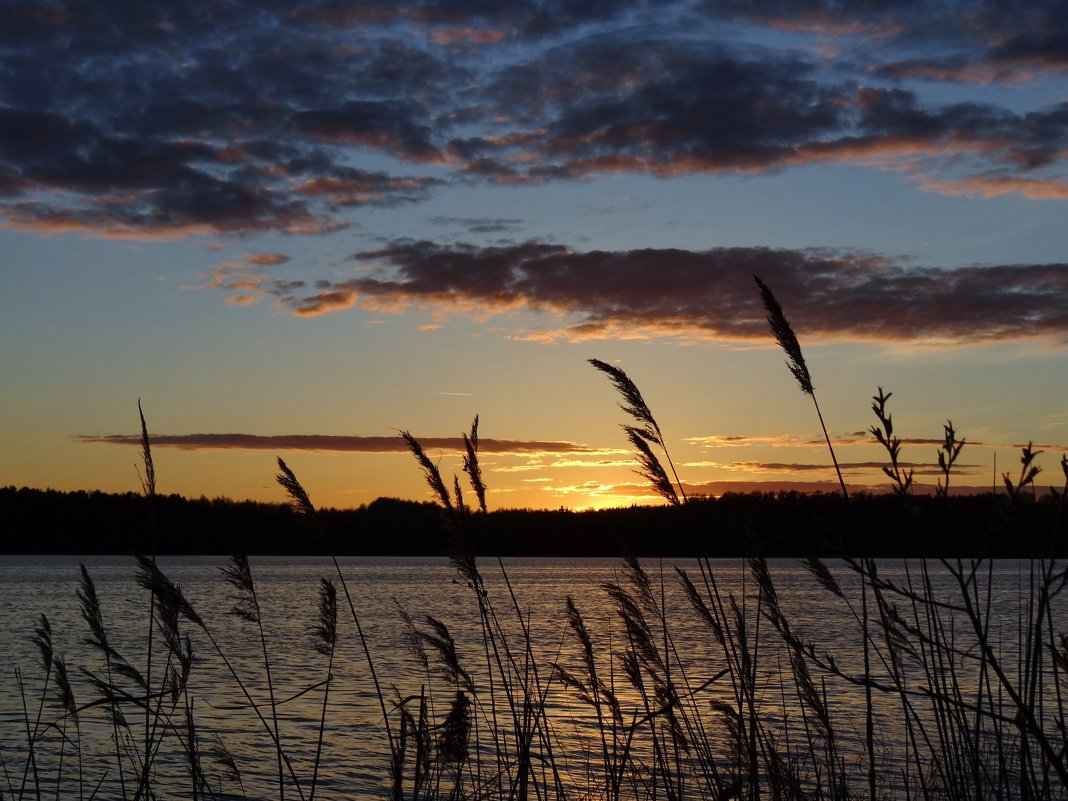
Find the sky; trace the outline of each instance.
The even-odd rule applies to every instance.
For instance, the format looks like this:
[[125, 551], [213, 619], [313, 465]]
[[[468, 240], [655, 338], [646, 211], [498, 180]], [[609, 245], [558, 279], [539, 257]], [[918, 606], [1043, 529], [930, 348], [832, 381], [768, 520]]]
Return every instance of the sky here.
[[934, 485], [947, 420], [966, 441], [950, 486], [991, 488], [1018, 471], [1021, 445], [1041, 448], [1039, 486], [1063, 486], [1068, 421], [1068, 4], [994, 2], [549, 0], [386, 2], [169, 2], [6, 0], [0, 21], [0, 486], [138, 491], [139, 399], [153, 440], [159, 492], [281, 502], [274, 457], [282, 456], [318, 506], [354, 507], [384, 496], [428, 500], [429, 490], [398, 432], [411, 431], [448, 477], [460, 471], [460, 436], [478, 415], [489, 507], [594, 508], [658, 502], [636, 470], [612, 384], [587, 362], [594, 357], [627, 371], [651, 407], [687, 493], [836, 488], [814, 405], [799, 389], [770, 333], [753, 275], [769, 284], [798, 335], [845, 479], [855, 489], [886, 490], [885, 453], [873, 442], [871, 397], [884, 388], [903, 458], [921, 484]]

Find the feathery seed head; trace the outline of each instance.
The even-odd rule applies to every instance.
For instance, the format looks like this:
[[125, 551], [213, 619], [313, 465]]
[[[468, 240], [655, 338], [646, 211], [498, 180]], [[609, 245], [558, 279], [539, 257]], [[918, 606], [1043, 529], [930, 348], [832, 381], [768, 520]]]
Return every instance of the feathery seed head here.
[[243, 620], [254, 623], [259, 621], [259, 609], [250, 567], [248, 561], [247, 556], [242, 553], [235, 553], [225, 567], [221, 568], [227, 582], [237, 591], [233, 596], [235, 603], [230, 612]]
[[57, 689], [57, 700], [64, 711], [77, 725], [78, 721], [78, 710], [70, 682], [66, 664], [61, 656], [55, 655], [54, 661]]
[[760, 290], [761, 298], [767, 314], [767, 319], [772, 332], [780, 346], [788, 356], [787, 366], [798, 382], [803, 394], [814, 395], [814, 389], [809, 371], [805, 362], [800, 345], [794, 332], [786, 318], [780, 305], [769, 287], [759, 277], [753, 276]]
[[487, 509], [485, 497], [486, 489], [477, 455], [479, 442], [478, 437], [478, 430], [479, 418], [476, 414], [471, 429], [470, 436], [464, 433], [463, 438], [465, 449], [465, 454], [463, 462], [463, 470], [468, 474], [470, 482], [478, 500], [480, 510], [485, 513]]
[[140, 399], [138, 399], [138, 408], [141, 426], [142, 459], [144, 468], [144, 475], [141, 479], [144, 493], [147, 497], [154, 497], [156, 493], [156, 482], [154, 466], [146, 422], [142, 409]]
[[315, 640], [314, 645], [315, 650], [321, 654], [329, 656], [333, 651], [337, 637], [337, 606], [336, 587], [330, 579], [322, 578], [320, 583], [319, 612], [317, 624], [311, 628], [310, 632]]
[[280, 457], [277, 457], [279, 472], [276, 477], [277, 482], [285, 489], [289, 497], [291, 506], [298, 512], [308, 515], [314, 514], [315, 509], [307, 493], [293, 472]]
[[425, 479], [444, 509], [451, 512], [455, 511], [447, 489], [442, 479], [438, 467], [427, 456], [418, 440], [408, 430], [401, 430], [400, 435], [406, 442], [410, 451], [419, 463], [424, 473]]
[[52, 629], [49, 621], [46, 615], [42, 613], [40, 616], [40, 622], [34, 633], [32, 641], [40, 650], [42, 666], [47, 673], [51, 670], [53, 663]]
[[642, 432], [643, 437], [658, 445], [663, 445], [659, 427], [641, 393], [636, 385], [623, 370], [600, 360], [593, 358], [588, 360], [590, 364], [608, 376], [622, 398], [620, 405], [621, 409], [643, 425]]

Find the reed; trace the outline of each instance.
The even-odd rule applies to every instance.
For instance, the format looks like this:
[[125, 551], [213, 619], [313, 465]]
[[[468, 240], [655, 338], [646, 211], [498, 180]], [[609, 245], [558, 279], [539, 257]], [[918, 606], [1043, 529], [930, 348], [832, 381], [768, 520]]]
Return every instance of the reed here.
[[814, 385], [798, 339], [771, 289], [758, 276], [754, 276], [767, 317], [770, 328], [777, 342], [787, 355], [787, 366], [798, 383], [802, 393], [810, 397], [814, 405], [835, 469], [844, 496], [848, 497], [848, 492], [816, 397]]
[[[797, 613], [765, 555], [755, 551], [734, 566], [701, 557], [673, 570], [627, 557], [599, 590], [608, 621], [591, 625], [591, 596], [562, 598], [565, 626], [551, 634], [524, 603], [501, 559], [487, 572], [473, 546], [487, 513], [487, 486], [479, 460], [479, 418], [463, 436], [463, 468], [473, 506], [466, 505], [459, 475], [447, 479], [413, 434], [400, 432], [451, 531], [452, 563], [469, 622], [432, 609], [410, 614], [399, 602], [397, 632], [384, 632], [409, 653], [414, 667], [383, 680], [372, 634], [357, 611], [348, 571], [332, 556], [333, 577], [318, 580], [315, 616], [300, 631], [308, 656], [297, 675], [281, 673], [283, 643], [274, 640], [251, 561], [238, 551], [220, 578], [232, 592], [232, 613], [245, 624], [235, 636], [204, 616], [150, 555], [137, 557], [136, 583], [148, 596], [143, 654], [108, 626], [113, 616], [84, 565], [76, 590], [88, 657], [79, 671], [57, 650], [51, 622], [43, 615], [33, 633], [37, 669], [16, 674], [21, 748], [0, 742], [3, 782], [0, 799], [72, 799], [247, 798], [246, 781], [271, 797], [307, 800], [351, 795], [324, 783], [324, 767], [343, 758], [359, 738], [337, 708], [339, 693], [373, 692], [383, 740], [382, 793], [394, 801], [601, 801], [699, 801], [785, 799], [953, 801], [1068, 798], [1068, 635], [1062, 629], [1068, 568], [1045, 553], [1019, 567], [1018, 615], [1005, 626], [991, 559], [947, 557], [895, 566], [847, 553], [834, 562], [806, 559], [806, 593], [841, 611], [842, 630], [822, 632]], [[635, 381], [620, 368], [591, 359], [620, 395], [624, 435], [634, 450], [639, 472], [666, 503], [685, 509], [690, 502], [661, 428]], [[242, 738], [244, 762], [205, 724], [197, 671], [210, 662], [229, 678], [232, 709], [251, 721]], [[886, 452], [885, 475], [908, 509], [914, 485], [889, 408], [890, 392], [872, 396], [873, 436]], [[770, 325], [804, 394], [816, 396], [797, 338], [768, 286], [757, 280]], [[1023, 447], [1019, 477], [1004, 476], [1007, 518], [1034, 501], [1038, 450]], [[321, 534], [318, 511], [292, 469], [279, 458], [277, 481], [312, 535]], [[950, 477], [965, 442], [947, 420], [939, 452], [939, 506], [950, 507]], [[362, 663], [348, 666], [358, 686], [338, 685], [338, 654], [346, 642], [338, 607], [348, 609]], [[318, 722], [311, 738], [298, 738], [286, 712], [303, 695], [314, 699]], [[151, 503], [156, 479], [147, 427], [140, 409], [144, 492]], [[1068, 457], [1063, 458], [1065, 489], [1058, 496], [1059, 511], [1068, 496]], [[1048, 541], [1064, 537], [1059, 514]], [[690, 516], [679, 514], [678, 526], [694, 526]]]

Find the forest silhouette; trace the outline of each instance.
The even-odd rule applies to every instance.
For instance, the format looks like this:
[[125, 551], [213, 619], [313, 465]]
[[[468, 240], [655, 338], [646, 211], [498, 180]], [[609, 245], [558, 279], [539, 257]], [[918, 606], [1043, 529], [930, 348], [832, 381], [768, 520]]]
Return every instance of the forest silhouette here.
[[[841, 495], [792, 493], [736, 493], [690, 500], [686, 507], [644, 506], [589, 511], [508, 509], [470, 517], [472, 544], [477, 555], [524, 556], [739, 556], [757, 553], [770, 557], [840, 556], [933, 557], [952, 556], [1018, 558], [1067, 555], [1066, 538], [1054, 535], [1059, 500], [1049, 493], [1011, 503], [1004, 493], [948, 497], [855, 494], [848, 503]], [[453, 549], [448, 521], [435, 503], [382, 498], [354, 509], [319, 509], [315, 529], [287, 504], [157, 495], [150, 499], [135, 493], [67, 492], [9, 487], [0, 488], [0, 515], [8, 532], [0, 541], [0, 552], [12, 553], [73, 554], [122, 554], [142, 549], [146, 521], [152, 516], [158, 554], [228, 554], [236, 544], [251, 554], [449, 555]]]

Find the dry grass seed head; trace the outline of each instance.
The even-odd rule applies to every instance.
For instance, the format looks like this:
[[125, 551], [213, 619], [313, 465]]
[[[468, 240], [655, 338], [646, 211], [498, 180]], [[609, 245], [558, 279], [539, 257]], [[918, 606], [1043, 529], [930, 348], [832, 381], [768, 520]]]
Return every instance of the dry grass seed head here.
[[429, 646], [438, 655], [441, 672], [450, 683], [457, 687], [462, 686], [473, 693], [474, 689], [473, 680], [460, 663], [455, 642], [445, 623], [427, 614], [425, 618], [428, 625], [433, 629], [434, 633], [419, 632], [424, 644]]
[[410, 615], [400, 602], [394, 596], [393, 601], [398, 610], [403, 622], [404, 640], [408, 650], [420, 663], [424, 669], [428, 668], [429, 662], [426, 651], [423, 645], [423, 639]]
[[761, 299], [767, 313], [767, 321], [776, 340], [788, 357], [787, 365], [797, 381], [802, 392], [810, 396], [814, 394], [814, 387], [798, 340], [780, 305], [769, 287], [758, 276], [753, 277], [759, 288]]
[[627, 425], [622, 426], [636, 451], [635, 455], [642, 469], [634, 471], [645, 479], [659, 495], [673, 505], [680, 505], [680, 500], [673, 485], [660, 461], [653, 452], [649, 443], [648, 431]]
[[141, 429], [142, 460], [144, 468], [144, 474], [141, 478], [142, 488], [145, 495], [149, 497], [154, 497], [156, 493], [156, 479], [154, 467], [146, 421], [143, 413], [140, 399], [138, 399], [138, 407]]
[[727, 645], [722, 625], [716, 617], [708, 607], [705, 601], [686, 572], [680, 568], [676, 567], [676, 571], [680, 578], [686, 595], [691, 605], [712, 631], [717, 641], [723, 648]]
[[607, 375], [621, 396], [623, 400], [620, 404], [621, 409], [643, 425], [642, 436], [655, 444], [662, 446], [662, 439], [659, 427], [640, 391], [636, 385], [623, 370], [597, 359], [588, 359], [590, 364]]
[[225, 744], [220, 735], [213, 734], [208, 745], [204, 750], [214, 764], [218, 767], [223, 778], [229, 781], [237, 783], [242, 790], [241, 796], [244, 797], [243, 786], [240, 772], [235, 759]]
[[198, 627], [204, 628], [204, 622], [185, 598], [180, 587], [169, 580], [156, 565], [152, 560], [142, 555], [137, 555], [138, 567], [137, 581], [138, 585], [154, 594], [158, 601], [162, 604], [174, 604], [181, 615]]
[[478, 436], [479, 419], [476, 414], [472, 424], [470, 435], [464, 434], [463, 438], [465, 449], [465, 454], [463, 464], [463, 470], [468, 474], [470, 482], [478, 500], [480, 510], [485, 513], [487, 509], [486, 502], [486, 489], [477, 455], [479, 443]]
[[457, 690], [448, 714], [442, 725], [439, 747], [439, 757], [442, 762], [449, 764], [460, 764], [466, 760], [468, 753], [468, 744], [471, 725], [470, 701], [467, 695], [461, 690]]
[[822, 587], [834, 595], [844, 600], [845, 596], [837, 580], [834, 578], [826, 564], [816, 557], [810, 557], [804, 560], [804, 565]]
[[66, 714], [77, 726], [78, 720], [78, 711], [65, 662], [61, 656], [57, 655], [54, 658], [54, 663], [57, 691], [57, 701]]
[[32, 640], [33, 644], [37, 646], [41, 656], [41, 664], [46, 673], [52, 671], [54, 655], [52, 639], [52, 630], [51, 625], [46, 615], [42, 613], [40, 617], [39, 625], [35, 628]]
[[438, 467], [427, 456], [418, 440], [408, 430], [401, 430], [400, 435], [407, 444], [409, 449], [420, 465], [423, 471], [425, 479], [443, 508], [450, 512], [454, 511], [449, 494], [442, 479]]
[[103, 622], [101, 608], [94, 583], [84, 564], [79, 562], [80, 570], [80, 580], [77, 593], [83, 618], [89, 626], [91, 635], [85, 642], [92, 647], [107, 654], [111, 652]]
[[247, 556], [242, 553], [234, 553], [225, 567], [221, 568], [226, 580], [237, 592], [231, 596], [235, 602], [230, 611], [234, 615], [245, 621], [255, 623], [259, 622], [259, 613], [253, 580]]
[[575, 603], [573, 596], [569, 595], [566, 598], [566, 614], [569, 625], [578, 640], [582, 650], [582, 657], [588, 674], [591, 678], [596, 674], [592, 643], [589, 633], [586, 627], [580, 611]]
[[280, 457], [277, 457], [279, 472], [276, 476], [276, 480], [286, 491], [289, 497], [291, 506], [298, 512], [308, 515], [314, 514], [315, 509], [307, 493], [293, 472]]
[[310, 632], [313, 637], [313, 646], [318, 653], [328, 656], [333, 652], [337, 638], [337, 602], [336, 587], [330, 579], [320, 578], [320, 585], [318, 619], [316, 625], [310, 628]]

